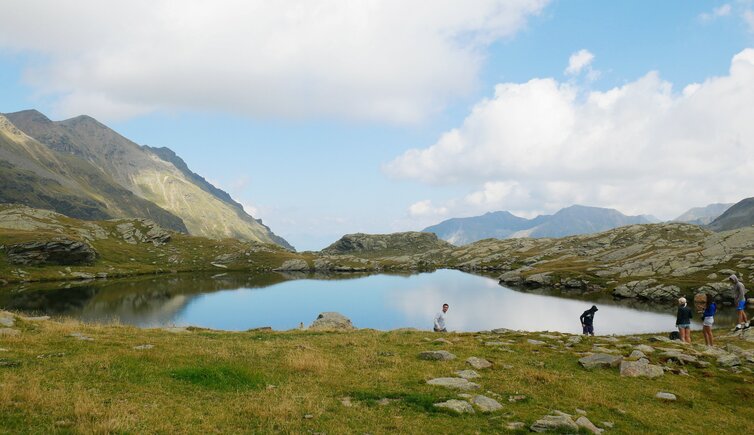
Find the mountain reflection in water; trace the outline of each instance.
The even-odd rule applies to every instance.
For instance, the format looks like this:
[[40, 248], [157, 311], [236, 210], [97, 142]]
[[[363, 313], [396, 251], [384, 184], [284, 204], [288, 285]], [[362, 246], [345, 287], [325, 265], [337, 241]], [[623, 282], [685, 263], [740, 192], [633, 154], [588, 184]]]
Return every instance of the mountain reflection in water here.
[[[87, 322], [107, 323], [113, 321], [145, 327], [171, 325], [192, 325], [216, 329], [239, 330], [268, 326], [281, 330], [295, 328], [302, 322], [308, 324], [322, 311], [338, 311], [351, 318], [355, 326], [386, 330], [403, 327], [431, 329], [433, 316], [444, 302], [450, 304], [447, 320], [448, 330], [473, 331], [503, 328], [536, 331], [580, 332], [579, 315], [594, 303], [600, 308], [594, 320], [597, 334], [660, 332], [674, 330], [675, 308], [616, 302], [609, 297], [596, 300], [582, 300], [552, 295], [517, 291], [500, 286], [495, 279], [451, 270], [440, 270], [435, 272], [410, 275], [371, 275], [349, 274], [326, 275], [270, 273], [266, 274], [185, 274], [122, 280], [95, 281], [79, 285], [65, 284], [42, 284], [0, 289], [0, 306], [7, 309], [74, 318]], [[730, 324], [732, 311], [723, 309], [717, 324]]]

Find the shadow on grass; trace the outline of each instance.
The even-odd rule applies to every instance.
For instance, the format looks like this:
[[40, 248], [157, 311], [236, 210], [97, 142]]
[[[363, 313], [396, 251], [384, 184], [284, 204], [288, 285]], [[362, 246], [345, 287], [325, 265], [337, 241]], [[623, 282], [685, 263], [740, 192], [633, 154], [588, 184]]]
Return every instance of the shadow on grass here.
[[250, 372], [246, 369], [229, 365], [213, 365], [211, 366], [192, 366], [171, 370], [168, 375], [173, 379], [203, 388], [220, 391], [257, 390], [263, 388], [266, 384], [264, 380], [260, 374]]

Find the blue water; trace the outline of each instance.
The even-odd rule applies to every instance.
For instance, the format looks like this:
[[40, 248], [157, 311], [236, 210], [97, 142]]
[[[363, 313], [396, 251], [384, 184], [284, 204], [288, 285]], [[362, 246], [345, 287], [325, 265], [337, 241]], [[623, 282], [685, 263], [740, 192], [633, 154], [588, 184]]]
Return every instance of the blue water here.
[[[279, 275], [260, 277], [244, 275], [202, 276], [174, 276], [122, 282], [97, 282], [82, 289], [25, 291], [15, 299], [6, 296], [0, 303], [3, 307], [71, 317], [90, 322], [117, 322], [145, 327], [190, 325], [225, 330], [240, 330], [268, 326], [278, 330], [298, 328], [301, 323], [309, 325], [320, 312], [337, 311], [350, 318], [356, 327], [385, 330], [406, 327], [430, 330], [434, 316], [445, 302], [451, 305], [445, 319], [449, 330], [474, 331], [501, 328], [535, 331], [581, 332], [579, 316], [594, 303], [600, 308], [595, 317], [596, 334], [666, 332], [674, 329], [676, 310], [672, 307], [649, 307], [633, 308], [610, 299], [590, 301], [551, 295], [520, 292], [500, 286], [497, 280], [452, 270], [439, 271], [408, 276], [373, 275], [350, 279], [288, 279]], [[24, 306], [31, 299], [35, 306]]]

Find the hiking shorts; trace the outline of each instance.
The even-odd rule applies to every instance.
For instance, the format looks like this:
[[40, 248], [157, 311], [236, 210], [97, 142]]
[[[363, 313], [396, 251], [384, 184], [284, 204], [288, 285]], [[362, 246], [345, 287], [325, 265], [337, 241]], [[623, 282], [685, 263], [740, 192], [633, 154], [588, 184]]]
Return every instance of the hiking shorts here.
[[703, 324], [704, 326], [708, 326], [710, 327], [714, 325], [714, 317], [712, 316], [706, 316], [708, 317], [704, 317]]
[[737, 308], [738, 311], [743, 311], [745, 308], [746, 304], [746, 300], [743, 300], [739, 301]]
[[686, 324], [679, 324], [676, 326], [680, 329], [690, 329], [691, 325], [688, 323]]
[[583, 334], [587, 334], [594, 335], [594, 330], [593, 325], [584, 325], [583, 328]]

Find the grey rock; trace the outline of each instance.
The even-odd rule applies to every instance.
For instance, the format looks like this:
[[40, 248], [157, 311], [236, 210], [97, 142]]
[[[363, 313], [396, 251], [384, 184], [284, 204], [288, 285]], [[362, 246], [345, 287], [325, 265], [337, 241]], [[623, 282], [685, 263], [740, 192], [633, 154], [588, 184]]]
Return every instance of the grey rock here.
[[95, 250], [88, 244], [84, 242], [62, 238], [57, 238], [50, 241], [42, 242], [32, 242], [10, 245], [6, 250], [7, 259], [10, 264], [21, 265], [86, 265], [91, 264], [96, 260], [97, 254]]
[[445, 402], [437, 403], [433, 406], [440, 408], [447, 409], [460, 414], [468, 413], [469, 414], [474, 414], [475, 412], [472, 406], [468, 402], [456, 399], [452, 399]]
[[666, 392], [659, 392], [654, 396], [658, 399], [668, 401], [675, 401], [678, 399], [677, 398], [674, 394]]
[[554, 430], [568, 430], [579, 431], [579, 426], [569, 417], [561, 415], [548, 415], [536, 421], [530, 426], [530, 430], [534, 432], [544, 432]]
[[522, 422], [510, 422], [505, 426], [507, 430], [511, 430], [511, 431], [524, 429], [526, 426], [526, 424]]
[[584, 368], [591, 369], [599, 367], [616, 367], [620, 364], [622, 357], [618, 355], [614, 355], [599, 353], [580, 358], [579, 362]]
[[454, 343], [444, 338], [438, 338], [434, 340], [431, 340], [434, 342], [441, 343], [449, 345], [451, 345]]
[[325, 313], [320, 313], [316, 320], [311, 324], [310, 329], [315, 330], [351, 330], [355, 329], [350, 319], [339, 313], [335, 312], [323, 312]]
[[583, 337], [579, 335], [575, 335], [568, 338], [567, 342], [573, 345], [581, 343], [581, 342], [583, 339]]
[[154, 348], [154, 345], [149, 344], [146, 344], [142, 345], [134, 346], [134, 349], [139, 350], [146, 350]]
[[734, 354], [727, 354], [722, 356], [718, 357], [717, 364], [723, 367], [732, 367], [741, 365], [741, 361], [739, 356]]
[[473, 367], [474, 369], [479, 370], [480, 370], [492, 367], [492, 363], [485, 359], [477, 357], [469, 357], [466, 361], [466, 363]]
[[631, 361], [623, 360], [620, 364], [620, 375], [626, 377], [643, 377], [654, 378], [662, 376], [664, 372], [663, 368], [658, 365], [649, 364], [648, 360], [644, 359], [641, 359], [637, 361]]
[[638, 350], [633, 350], [629, 356], [630, 359], [633, 359], [637, 360], [642, 358], [646, 358], [646, 356], [642, 351]]
[[653, 353], [655, 350], [652, 346], [641, 344], [634, 346], [634, 349], [642, 352], [645, 354]]
[[499, 410], [503, 408], [501, 404], [497, 401], [491, 398], [481, 395], [477, 395], [472, 398], [472, 403], [479, 408], [480, 411], [484, 413], [494, 412]]
[[537, 346], [544, 345], [547, 343], [542, 341], [531, 339], [527, 339], [527, 343], [533, 345]]
[[0, 326], [8, 327], [12, 327], [15, 323], [15, 319], [14, 315], [8, 312], [0, 312]]
[[306, 261], [302, 259], [292, 259], [290, 260], [286, 260], [279, 268], [273, 269], [276, 271], [309, 271], [310, 267]]
[[601, 434], [603, 430], [597, 427], [585, 416], [580, 416], [575, 422], [579, 427], [584, 428], [588, 430], [594, 434]]
[[471, 390], [479, 389], [481, 387], [477, 384], [462, 378], [448, 377], [443, 378], [437, 378], [426, 381], [430, 385], [439, 386], [447, 388], [457, 389], [466, 391]]
[[455, 355], [447, 351], [443, 350], [437, 351], [424, 351], [419, 354], [419, 358], [424, 360], [439, 361], [447, 361], [455, 359], [456, 357]]
[[460, 370], [455, 372], [456, 375], [464, 379], [474, 379], [480, 377], [480, 376], [476, 371], [472, 370]]
[[90, 273], [80, 272], [76, 271], [78, 272], [73, 272], [69, 275], [74, 278], [82, 280], [90, 280], [95, 279], [95, 275]]

